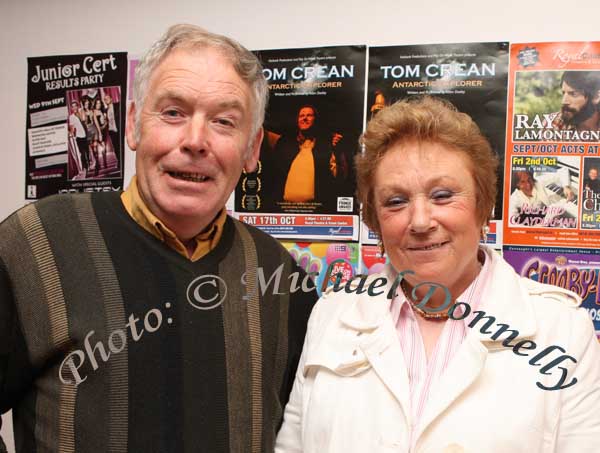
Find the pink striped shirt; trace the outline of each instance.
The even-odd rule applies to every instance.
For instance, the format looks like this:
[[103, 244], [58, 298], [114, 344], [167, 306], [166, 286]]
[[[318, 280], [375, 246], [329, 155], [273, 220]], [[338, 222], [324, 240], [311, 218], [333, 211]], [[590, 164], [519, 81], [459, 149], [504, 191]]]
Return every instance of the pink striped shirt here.
[[[491, 259], [484, 251], [485, 261], [480, 272], [476, 278], [457, 300], [469, 304], [472, 310], [471, 315], [461, 321], [449, 320], [445, 323], [441, 334], [432, 352], [428, 363], [422, 336], [412, 307], [400, 290], [393, 300], [390, 307], [392, 318], [395, 322], [397, 333], [405, 360], [409, 379], [411, 411], [411, 447], [414, 442], [413, 435], [419, 424], [431, 390], [444, 372], [461, 345], [469, 329], [468, 324], [474, 316], [472, 312], [476, 310], [480, 303], [481, 296], [491, 277]], [[457, 316], [462, 315], [462, 306], [456, 310]]]

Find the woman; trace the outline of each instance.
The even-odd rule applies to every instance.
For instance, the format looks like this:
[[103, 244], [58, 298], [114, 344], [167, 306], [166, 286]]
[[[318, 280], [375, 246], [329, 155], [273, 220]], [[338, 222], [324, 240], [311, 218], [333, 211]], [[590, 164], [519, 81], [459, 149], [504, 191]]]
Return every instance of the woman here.
[[84, 119], [84, 126], [86, 130], [86, 135], [89, 147], [90, 154], [93, 156], [94, 160], [95, 174], [98, 174], [98, 167], [99, 163], [98, 158], [98, 152], [97, 148], [100, 136], [99, 129], [97, 125], [97, 122], [94, 111], [91, 107], [91, 100], [88, 96], [84, 97], [82, 102]]
[[600, 350], [587, 312], [577, 307], [581, 300], [571, 292], [521, 278], [495, 251], [478, 244], [495, 202], [497, 158], [473, 121], [445, 102], [431, 98], [400, 102], [381, 110], [363, 133], [364, 154], [357, 158], [358, 195], [363, 205], [365, 223], [379, 234], [391, 264], [383, 273], [347, 286], [343, 291], [330, 289], [316, 305], [310, 319], [304, 349], [277, 442], [276, 452], [528, 452], [597, 452], [600, 429]]
[[105, 138], [107, 130], [108, 123], [107, 118], [101, 99], [96, 99], [94, 102], [94, 106], [93, 115], [95, 127], [97, 128], [98, 134], [98, 141], [96, 145], [97, 150], [96, 155], [97, 157], [99, 153], [102, 153], [103, 159], [103, 163], [102, 167], [106, 168], [106, 143]]

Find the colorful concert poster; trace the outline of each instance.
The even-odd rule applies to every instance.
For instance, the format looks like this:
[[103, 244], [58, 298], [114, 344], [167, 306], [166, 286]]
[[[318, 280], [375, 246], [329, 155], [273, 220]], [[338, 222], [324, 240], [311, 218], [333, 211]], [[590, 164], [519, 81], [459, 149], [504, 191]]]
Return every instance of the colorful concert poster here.
[[361, 244], [361, 250], [360, 273], [363, 274], [369, 275], [382, 272], [385, 265], [389, 260], [387, 256], [383, 254], [379, 246], [375, 245], [367, 245]]
[[341, 274], [341, 283], [346, 282], [358, 274], [359, 263], [358, 248], [358, 243], [349, 243], [337, 242], [333, 243], [315, 242], [297, 242], [281, 241], [281, 243], [289, 252], [301, 268], [312, 276], [320, 296], [324, 288], [334, 285], [337, 279], [337, 275]]
[[353, 159], [358, 149], [358, 136], [362, 133], [366, 53], [365, 46], [344, 46], [297, 49], [268, 50], [255, 52], [263, 63], [270, 94], [264, 127], [265, 131], [258, 168], [254, 173], [243, 174], [236, 189], [235, 210], [240, 220], [250, 223], [279, 238], [342, 240], [358, 240], [358, 207], [354, 195], [355, 189]]
[[505, 171], [507, 181], [504, 188], [505, 194], [504, 236], [504, 244], [528, 246], [597, 247], [600, 243], [600, 181], [598, 177], [600, 162], [598, 155], [600, 140], [600, 42], [565, 42], [561, 43], [531, 43], [510, 45], [510, 73]]
[[[495, 42], [491, 43], [440, 44], [381, 47], [369, 47], [369, 69], [366, 112], [367, 117], [371, 118], [383, 107], [401, 99], [422, 95], [430, 95], [444, 98], [453, 104], [459, 111], [469, 114], [478, 125], [490, 142], [500, 161], [498, 176], [498, 187], [502, 188], [505, 139], [507, 83], [508, 65], [508, 42]], [[493, 215], [494, 230], [501, 231], [502, 201], [502, 190], [499, 190]], [[490, 245], [497, 247], [502, 246], [499, 242]]]
[[26, 199], [38, 199], [52, 194], [74, 192], [101, 192], [122, 190], [124, 167], [124, 141], [127, 71], [127, 54], [122, 52], [110, 53], [36, 57], [28, 58], [28, 71], [26, 161]]
[[594, 323], [596, 334], [600, 339], [600, 250], [541, 247], [504, 246], [503, 256], [520, 275], [544, 283], [555, 285], [573, 291], [583, 299], [582, 307], [586, 309]]

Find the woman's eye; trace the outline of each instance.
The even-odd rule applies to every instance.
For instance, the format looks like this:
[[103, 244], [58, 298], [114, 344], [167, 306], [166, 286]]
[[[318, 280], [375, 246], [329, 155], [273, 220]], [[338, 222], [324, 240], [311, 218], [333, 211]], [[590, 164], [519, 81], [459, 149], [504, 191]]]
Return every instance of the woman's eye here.
[[407, 203], [407, 202], [406, 198], [397, 196], [391, 198], [386, 201], [385, 206], [390, 207], [401, 206]]
[[453, 196], [453, 192], [448, 190], [438, 190], [433, 192], [431, 196], [433, 200], [439, 201], [443, 201], [449, 199]]

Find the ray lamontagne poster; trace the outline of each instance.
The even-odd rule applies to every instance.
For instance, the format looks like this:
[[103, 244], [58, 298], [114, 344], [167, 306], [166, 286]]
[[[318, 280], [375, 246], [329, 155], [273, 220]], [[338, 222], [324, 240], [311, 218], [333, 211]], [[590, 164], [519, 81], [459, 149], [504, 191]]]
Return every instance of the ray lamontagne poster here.
[[508, 111], [508, 133], [505, 169], [508, 182], [505, 186], [505, 208], [504, 243], [510, 245], [581, 247], [598, 247], [600, 243], [600, 183], [598, 179], [599, 163], [598, 150], [600, 142], [600, 42], [558, 42], [550, 43], [511, 44], [511, 66]]

